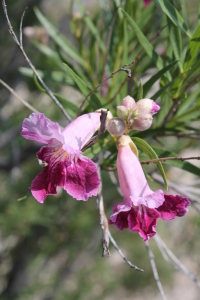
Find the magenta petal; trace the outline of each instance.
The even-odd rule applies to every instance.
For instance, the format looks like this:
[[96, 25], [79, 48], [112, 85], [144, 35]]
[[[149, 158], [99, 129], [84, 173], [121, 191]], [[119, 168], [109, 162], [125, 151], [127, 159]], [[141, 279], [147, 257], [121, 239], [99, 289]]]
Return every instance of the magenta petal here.
[[188, 199], [189, 198], [185, 198], [180, 195], [175, 195], [177, 196], [171, 195], [169, 195], [165, 194], [165, 200], [163, 204], [159, 207], [158, 206], [157, 210], [160, 214], [160, 218], [164, 220], [170, 220], [175, 218], [176, 216], [181, 217], [185, 215], [188, 211], [187, 206], [191, 205]]
[[121, 231], [124, 229], [129, 227], [128, 224], [128, 216], [131, 209], [132, 208], [124, 203], [126, 202], [122, 202], [117, 204], [113, 207], [113, 210], [114, 214], [110, 216], [109, 220], [109, 224], [113, 224], [114, 225]]
[[151, 113], [152, 115], [156, 113], [160, 110], [160, 106], [153, 101], [152, 106]]
[[56, 140], [62, 143], [64, 143], [64, 139], [61, 133], [61, 131], [58, 123], [55, 123], [45, 117], [44, 114], [40, 113], [36, 114], [37, 113], [33, 113], [28, 117], [30, 118], [25, 118], [22, 125], [22, 130], [21, 135], [25, 138], [30, 140], [34, 140], [45, 144], [53, 143]]
[[147, 7], [150, 3], [152, 0], [144, 0], [145, 7]]
[[86, 201], [89, 197], [97, 195], [98, 189], [100, 182], [98, 174], [97, 165], [88, 158], [83, 156], [78, 158], [76, 156], [71, 163], [66, 166], [66, 184], [65, 182], [64, 188], [67, 192], [67, 193], [78, 200], [82, 200]]
[[82, 115], [73, 121], [66, 127], [62, 130], [62, 133], [65, 139], [65, 144], [70, 146], [71, 147], [76, 150], [81, 150], [81, 149], [89, 140], [100, 126], [100, 113], [90, 113]]
[[162, 205], [165, 200], [164, 193], [163, 191], [159, 189], [159, 190], [155, 191], [157, 192], [152, 192], [152, 193], [148, 195], [144, 195], [139, 197], [140, 196], [130, 196], [131, 200], [135, 207], [136, 206], [144, 205], [148, 208], [156, 208]]
[[63, 153], [61, 149], [56, 152], [57, 149], [52, 147], [42, 147], [38, 153], [37, 154], [38, 159], [43, 163], [44, 163], [48, 166], [45, 166], [43, 171], [34, 179], [31, 185], [31, 192], [38, 202], [43, 203], [45, 199], [48, 195], [57, 194], [57, 186], [63, 187], [65, 182], [66, 173], [66, 169], [63, 161], [59, 160], [61, 156], [62, 158]]
[[145, 241], [147, 240], [156, 234], [156, 230], [157, 220], [159, 217], [159, 213], [154, 209], [150, 209], [142, 205], [142, 206], [132, 209], [128, 217], [129, 226], [129, 230], [131, 231], [135, 231], [139, 232], [139, 234], [144, 240]]

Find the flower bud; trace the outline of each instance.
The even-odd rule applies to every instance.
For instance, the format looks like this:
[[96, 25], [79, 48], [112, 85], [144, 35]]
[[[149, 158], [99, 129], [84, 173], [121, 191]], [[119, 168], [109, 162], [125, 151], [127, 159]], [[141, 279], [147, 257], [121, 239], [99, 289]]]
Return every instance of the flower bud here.
[[121, 105], [131, 109], [135, 109], [136, 108], [136, 104], [134, 99], [130, 96], [129, 95], [125, 97], [122, 101]]
[[126, 135], [123, 135], [119, 137], [117, 141], [117, 149], [119, 149], [119, 147], [123, 147], [128, 145], [131, 149], [134, 154], [138, 157], [138, 151], [136, 146], [131, 139], [130, 136]]
[[111, 134], [115, 136], [119, 136], [123, 135], [123, 134], [125, 131], [126, 127], [124, 122], [119, 118], [113, 118], [109, 120], [107, 124], [107, 129], [109, 132]]
[[142, 114], [135, 118], [132, 126], [131, 129], [142, 131], [147, 130], [152, 124], [153, 118], [151, 114]]
[[156, 104], [153, 100], [145, 98], [140, 100], [136, 103], [136, 107], [138, 114], [150, 114], [152, 115], [156, 113], [160, 110], [160, 106]]
[[118, 117], [122, 119], [122, 120], [126, 120], [128, 118], [129, 114], [129, 110], [126, 106], [122, 105], [121, 106], [117, 106], [117, 113]]

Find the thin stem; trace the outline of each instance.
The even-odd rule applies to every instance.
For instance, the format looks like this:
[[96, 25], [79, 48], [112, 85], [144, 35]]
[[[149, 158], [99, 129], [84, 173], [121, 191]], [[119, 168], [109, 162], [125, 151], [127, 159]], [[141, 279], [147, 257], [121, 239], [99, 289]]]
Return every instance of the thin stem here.
[[2, 4], [4, 13], [7, 21], [9, 31], [13, 38], [13, 39], [18, 46], [22, 53], [29, 66], [30, 66], [33, 72], [42, 86], [46, 91], [47, 93], [52, 99], [59, 108], [65, 117], [70, 121], [72, 120], [68, 113], [66, 112], [64, 108], [52, 92], [47, 86], [39, 75], [32, 63], [26, 54], [23, 48], [22, 41], [22, 24], [25, 11], [24, 12], [21, 19], [20, 28], [20, 43], [13, 29], [10, 21], [8, 15], [5, 0], [2, 0]]
[[89, 96], [90, 96], [102, 85], [107, 81], [112, 78], [114, 78], [112, 77], [121, 71], [123, 71], [127, 73], [129, 78], [131, 78], [131, 69], [126, 69], [124, 68], [131, 65], [135, 62], [133, 61], [132, 63], [128, 64], [126, 64], [120, 68], [116, 71], [114, 72], [108, 77], [99, 84], [91, 91], [89, 93], [85, 98], [79, 108], [78, 112], [77, 117], [80, 115], [81, 111], [81, 110], [83, 106], [87, 100]]
[[177, 99], [174, 99], [174, 101], [171, 108], [168, 113], [163, 122], [162, 127], [166, 127], [165, 126], [176, 111], [178, 106], [180, 105], [181, 101]]
[[169, 160], [173, 161], [177, 160], [181, 161], [192, 160], [200, 160], [200, 156], [196, 156], [198, 157], [188, 157], [184, 158], [180, 157], [168, 157], [155, 159], [143, 161], [139, 162], [142, 164], [147, 164], [160, 162], [171, 161]]
[[[173, 265], [176, 270], [177, 268], [185, 274], [200, 288], [200, 283], [194, 274], [187, 269], [173, 253], [167, 246], [163, 241], [157, 233], [154, 237], [156, 244], [159, 244], [171, 260]], [[161, 253], [162, 255], [162, 252]]]
[[133, 268], [138, 271], [143, 272], [144, 270], [139, 268], [131, 263], [131, 262], [127, 260], [127, 259], [121, 250], [118, 246], [116, 242], [112, 236], [109, 230], [109, 237], [111, 242], [120, 255], [127, 264], [132, 268]]
[[23, 34], [22, 27], [23, 21], [25, 14], [25, 13], [27, 9], [27, 7], [26, 7], [21, 17], [20, 28], [20, 45], [23, 49]]
[[32, 106], [23, 99], [9, 86], [2, 80], [0, 78], [0, 83], [10, 91], [15, 97], [27, 107], [32, 111], [36, 113], [39, 113], [39, 111], [38, 111]]
[[92, 137], [84, 146], [81, 150], [83, 151], [92, 146], [100, 136], [104, 133], [105, 133], [106, 129], [107, 116], [108, 110], [101, 109], [103, 110], [101, 110], [100, 121], [101, 123], [99, 131], [97, 135]]
[[160, 281], [158, 273], [155, 262], [154, 257], [154, 255], [150, 248], [149, 243], [150, 242], [146, 241], [145, 244], [148, 254], [149, 258], [153, 273], [155, 281], [158, 287], [160, 293], [163, 300], [167, 300], [166, 299], [163, 288], [162, 289], [162, 285]]
[[109, 232], [108, 221], [106, 215], [105, 215], [103, 198], [102, 191], [102, 186], [101, 171], [99, 165], [98, 166], [98, 171], [100, 182], [98, 193], [97, 195], [98, 203], [100, 218], [100, 223], [102, 231], [102, 249], [103, 247], [102, 253], [103, 258], [106, 254], [109, 258], [110, 254], [109, 247]]

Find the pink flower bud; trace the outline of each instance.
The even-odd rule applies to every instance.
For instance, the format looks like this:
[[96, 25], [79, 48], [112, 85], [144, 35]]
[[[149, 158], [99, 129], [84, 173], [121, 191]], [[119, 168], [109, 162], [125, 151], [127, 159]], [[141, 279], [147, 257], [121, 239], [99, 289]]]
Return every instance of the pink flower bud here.
[[153, 100], [145, 98], [140, 100], [136, 103], [136, 107], [138, 114], [150, 114], [152, 115], [156, 113], [160, 110], [160, 106], [156, 104]]
[[142, 114], [140, 115], [134, 119], [133, 125], [132, 125], [131, 129], [142, 131], [147, 130], [152, 125], [153, 117], [152, 118], [151, 114]]
[[121, 105], [131, 109], [135, 109], [136, 108], [136, 104], [134, 99], [130, 96], [129, 95], [125, 97], [122, 101]]
[[117, 113], [118, 117], [122, 119], [122, 120], [126, 120], [128, 118], [129, 114], [129, 110], [126, 106], [122, 105], [121, 106], [117, 106]]
[[119, 136], [123, 135], [123, 134], [125, 131], [126, 127], [124, 122], [119, 118], [113, 118], [109, 120], [107, 124], [107, 129], [109, 132], [111, 134], [115, 136]]

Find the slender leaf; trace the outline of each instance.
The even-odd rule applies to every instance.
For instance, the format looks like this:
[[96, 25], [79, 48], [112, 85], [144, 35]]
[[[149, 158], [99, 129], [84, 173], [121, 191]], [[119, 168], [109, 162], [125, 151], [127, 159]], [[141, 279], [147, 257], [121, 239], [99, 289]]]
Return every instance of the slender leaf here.
[[183, 70], [182, 64], [183, 66], [182, 57], [182, 41], [181, 32], [179, 28], [168, 18], [168, 22], [169, 34], [170, 41], [172, 45], [173, 52], [174, 52], [175, 59], [178, 60], [178, 63], [181, 73]]
[[[86, 83], [75, 73], [74, 72], [67, 64], [64, 64], [68, 72], [71, 77], [75, 82], [84, 96], [88, 96], [87, 95], [90, 91], [90, 90]], [[102, 106], [100, 99], [98, 98], [96, 94], [93, 93], [88, 99], [87, 99], [89, 103], [94, 110], [101, 108]]]
[[167, 0], [153, 0], [158, 6], [168, 17], [172, 22], [184, 32], [186, 33], [189, 38], [191, 38], [191, 34], [187, 26], [182, 17], [173, 5]]
[[[42, 79], [45, 78], [49, 80], [52, 80], [53, 82], [57, 82], [65, 84], [72, 85], [74, 84], [74, 82], [69, 75], [61, 71], [50, 71], [52, 72], [40, 70], [37, 69], [38, 74], [39, 74]], [[20, 67], [19, 70], [19, 72], [25, 76], [32, 78], [33, 78], [33, 73], [32, 69], [25, 67]]]
[[87, 25], [89, 29], [95, 38], [99, 46], [99, 47], [104, 54], [106, 51], [106, 47], [100, 36], [98, 31], [91, 19], [86, 13], [84, 8], [80, 0], [77, 0], [77, 3], [84, 17], [85, 22]]
[[186, 72], [192, 63], [200, 47], [200, 25], [199, 25], [194, 34], [192, 38], [189, 43], [186, 54], [184, 66], [184, 69]]
[[141, 99], [143, 99], [143, 87], [142, 82], [141, 80], [138, 87], [137, 96], [137, 101]]
[[[54, 93], [54, 95], [67, 111], [71, 117], [76, 118], [78, 112], [78, 108], [77, 105], [72, 102], [68, 100], [62, 96], [56, 93]], [[35, 75], [34, 73], [33, 75], [34, 81], [39, 91], [41, 91], [43, 93], [47, 94], [46, 90], [42, 88]]]
[[200, 87], [198, 87], [194, 92], [189, 94], [189, 95], [185, 101], [182, 101], [182, 102], [179, 106], [178, 110], [176, 114], [176, 116], [179, 116], [186, 112], [191, 106], [191, 104], [195, 101], [196, 97], [200, 94]]
[[156, 52], [153, 47], [145, 36], [137, 25], [129, 15], [129, 14], [122, 9], [120, 9], [122, 12], [127, 21], [130, 25], [134, 31], [137, 37], [139, 42], [143, 48], [146, 52], [148, 56], [152, 59], [158, 69], [162, 69], [164, 66], [163, 60], [162, 59]]
[[[137, 147], [146, 153], [150, 159], [157, 159], [158, 157], [156, 153], [153, 149], [147, 142], [142, 139], [136, 137], [132, 137], [133, 142], [135, 143]], [[161, 162], [157, 162], [159, 163], [156, 163], [159, 170], [162, 176], [166, 186], [168, 188], [166, 176]]]
[[84, 67], [86, 66], [86, 62], [84, 60], [77, 51], [75, 47], [61, 34], [59, 33], [58, 29], [51, 24], [44, 16], [40, 11], [39, 9], [35, 7], [34, 10], [35, 13], [38, 19], [44, 27], [55, 42], [63, 51], [69, 55], [69, 59], [70, 61], [70, 57], [79, 63]]
[[149, 91], [155, 82], [158, 80], [169, 70], [178, 62], [176, 61], [173, 62], [167, 66], [165, 67], [150, 78], [143, 86], [143, 96], [147, 96], [146, 95]]
[[[197, 167], [190, 163], [186, 161], [179, 161], [181, 160], [174, 161], [170, 161], [170, 160], [165, 162], [166, 164], [177, 167], [183, 170], [187, 171], [191, 173], [199, 176], [200, 172], [200, 168]], [[153, 147], [154, 151], [155, 150], [159, 157], [178, 157], [179, 155], [177, 153], [168, 151], [159, 147]]]
[[170, 82], [163, 87], [157, 92], [152, 96], [150, 98], [153, 100], [157, 100], [158, 98], [159, 97], [163, 94], [166, 89], [167, 91], [167, 87], [168, 89], [173, 83], [173, 81]]

